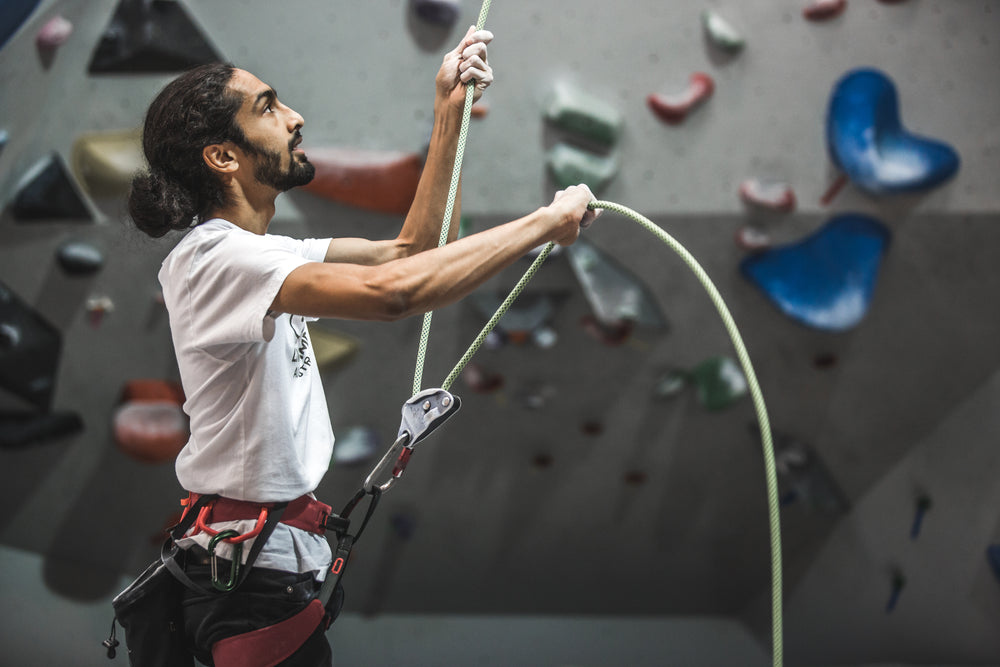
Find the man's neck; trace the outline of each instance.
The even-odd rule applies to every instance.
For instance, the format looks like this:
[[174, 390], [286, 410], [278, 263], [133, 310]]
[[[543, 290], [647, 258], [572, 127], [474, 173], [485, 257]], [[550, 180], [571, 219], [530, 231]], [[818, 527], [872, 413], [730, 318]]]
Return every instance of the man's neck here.
[[230, 203], [213, 210], [211, 216], [224, 219], [246, 230], [259, 235], [265, 234], [275, 213], [275, 206], [274, 202], [277, 194], [272, 191], [267, 193], [252, 193], [240, 191], [236, 193], [231, 193]]

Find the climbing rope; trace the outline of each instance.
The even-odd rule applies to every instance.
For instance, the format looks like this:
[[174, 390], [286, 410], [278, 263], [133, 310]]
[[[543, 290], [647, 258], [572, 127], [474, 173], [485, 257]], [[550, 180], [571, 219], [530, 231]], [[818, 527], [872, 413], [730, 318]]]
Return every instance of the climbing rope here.
[[[772, 436], [764, 399], [748, 353], [734, 320], [713, 282], [695, 258], [675, 239], [647, 218], [627, 207], [612, 202], [595, 200], [588, 205], [589, 210], [600, 209], [614, 212], [631, 219], [653, 234], [677, 254], [693, 272], [708, 294], [719, 314], [736, 350], [737, 355], [747, 381], [758, 420], [764, 456], [766, 484], [769, 512], [770, 541], [772, 561], [772, 646], [773, 666], [783, 666], [782, 560], [780, 526], [780, 511]], [[488, 335], [534, 276], [555, 245], [550, 242], [544, 248], [483, 328], [444, 381], [441, 388], [447, 391], [482, 345]], [[439, 240], [439, 247], [446, 244], [455, 203], [471, 113], [475, 81], [467, 84], [465, 103], [448, 198]], [[424, 315], [416, 361], [413, 388], [414, 395], [421, 391], [423, 369], [430, 332], [432, 312]], [[476, 26], [477, 30], [483, 29], [491, 0], [484, 0]]]
[[[735, 348], [740, 363], [747, 381], [760, 429], [764, 459], [769, 513], [770, 541], [772, 561], [772, 626], [773, 666], [780, 667], [783, 663], [782, 562], [780, 524], [780, 510], [772, 435], [763, 396], [747, 350], [733, 318], [717, 289], [705, 271], [689, 251], [664, 230], [642, 215], [627, 207], [612, 202], [595, 200], [588, 205], [589, 210], [600, 209], [614, 212], [631, 219], [653, 234], [677, 254], [687, 264], [708, 294], [719, 314]], [[504, 315], [547, 257], [554, 245], [551, 241], [541, 252], [483, 328], [444, 381], [441, 387], [447, 391], [481, 346], [490, 332]]]
[[[447, 242], [448, 236], [459, 184], [461, 171], [471, 114], [475, 87], [475, 81], [470, 81], [466, 86], [466, 95], [448, 196], [439, 238], [438, 247], [444, 246]], [[424, 314], [416, 359], [413, 386], [413, 394], [418, 393], [422, 387], [422, 377], [432, 320], [433, 311], [429, 311]], [[476, 25], [477, 30], [483, 30], [490, 5], [491, 0], [484, 0], [481, 9]]]

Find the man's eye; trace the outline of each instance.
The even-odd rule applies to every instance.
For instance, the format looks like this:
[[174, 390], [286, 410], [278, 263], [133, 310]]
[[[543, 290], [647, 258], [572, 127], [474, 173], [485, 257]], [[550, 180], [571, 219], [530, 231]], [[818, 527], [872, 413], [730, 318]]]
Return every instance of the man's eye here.
[[267, 104], [264, 108], [265, 113], [269, 113], [273, 112], [273, 109], [271, 104]]

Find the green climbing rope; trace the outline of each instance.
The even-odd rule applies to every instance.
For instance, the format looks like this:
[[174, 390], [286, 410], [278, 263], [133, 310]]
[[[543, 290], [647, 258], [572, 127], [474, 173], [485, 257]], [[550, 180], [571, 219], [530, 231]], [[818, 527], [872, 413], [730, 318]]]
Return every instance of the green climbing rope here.
[[[758, 419], [763, 449], [769, 510], [772, 565], [772, 644], [773, 666], [783, 666], [782, 560], [780, 526], [780, 513], [772, 436], [762, 393], [742, 338], [730, 313], [716, 287], [702, 267], [686, 249], [665, 231], [634, 210], [612, 202], [593, 201], [588, 208], [612, 211], [631, 219], [652, 233], [674, 251], [694, 273], [708, 294], [720, 315], [732, 341], [747, 381]], [[552, 249], [554, 244], [549, 242], [484, 327], [442, 384], [443, 389], [448, 390], [500, 320], [533, 277]], [[439, 247], [446, 244], [457, 193], [472, 107], [475, 81], [467, 85], [465, 103], [448, 197], [439, 240]], [[424, 315], [415, 367], [413, 395], [422, 389], [422, 377], [432, 318], [432, 311]], [[476, 26], [477, 30], [483, 29], [491, 0], [484, 0]]]
[[[475, 81], [471, 81], [467, 84], [465, 101], [448, 196], [439, 238], [438, 247], [444, 246], [447, 242], [452, 217], [459, 184], [462, 165], [469, 127], [475, 87]], [[429, 311], [424, 314], [415, 365], [413, 387], [413, 394], [418, 393], [422, 388], [422, 377], [432, 320], [433, 311]], [[476, 25], [477, 30], [483, 30], [490, 5], [491, 0], [484, 0], [481, 9]]]
[[[782, 562], [780, 524], [780, 511], [772, 436], [767, 412], [762, 393], [747, 350], [733, 318], [714, 284], [696, 259], [677, 241], [665, 231], [647, 218], [627, 207], [612, 202], [595, 200], [588, 205], [589, 209], [601, 209], [614, 212], [631, 219], [656, 236], [679, 256], [693, 272], [706, 291], [721, 317], [734, 346], [741, 366], [746, 377], [759, 424], [764, 457], [768, 503], [772, 562], [772, 624], [773, 666], [780, 667], [783, 663]], [[551, 241], [541, 252], [483, 328], [444, 381], [441, 388], [448, 390], [494, 328], [546, 259], [554, 245]]]

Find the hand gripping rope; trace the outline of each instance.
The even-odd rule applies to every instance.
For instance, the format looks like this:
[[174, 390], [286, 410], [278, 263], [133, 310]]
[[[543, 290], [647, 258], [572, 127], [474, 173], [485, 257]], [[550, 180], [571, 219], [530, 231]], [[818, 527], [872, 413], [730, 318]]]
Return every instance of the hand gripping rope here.
[[[371, 473], [341, 516], [346, 518], [357, 503], [366, 493], [373, 496], [365, 521], [369, 519], [377, 501], [403, 473], [416, 444], [439, 426], [460, 408], [460, 399], [448, 390], [497, 324], [536, 273], [555, 245], [550, 242], [544, 248], [480, 332], [438, 389], [421, 390], [422, 376], [432, 317], [431, 312], [425, 313], [417, 355], [413, 388], [414, 395], [403, 405], [403, 418], [397, 440]], [[637, 212], [617, 203], [596, 200], [587, 205], [590, 210], [601, 209], [617, 213], [634, 221], [658, 238], [683, 260], [699, 280], [718, 312], [731, 339], [747, 381], [759, 424], [763, 449], [769, 512], [770, 542], [772, 561], [772, 644], [773, 666], [780, 667], [783, 663], [782, 604], [782, 563], [778, 491], [771, 429], [762, 393], [743, 340], [731, 315], [716, 287], [702, 267], [686, 249], [664, 230]], [[467, 84], [465, 104], [448, 199], [438, 246], [446, 244], [455, 200], [467, 136], [475, 82]], [[484, 0], [476, 27], [482, 30], [490, 5], [490, 0]], [[393, 463], [391, 477], [383, 483], [377, 483], [376, 479]]]

